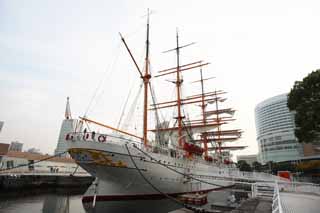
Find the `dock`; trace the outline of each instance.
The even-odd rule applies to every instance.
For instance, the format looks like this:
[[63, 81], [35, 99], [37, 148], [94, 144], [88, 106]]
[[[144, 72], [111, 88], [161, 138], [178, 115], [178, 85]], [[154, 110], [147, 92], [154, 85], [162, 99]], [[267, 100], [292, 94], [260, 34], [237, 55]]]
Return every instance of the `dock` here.
[[280, 194], [283, 212], [293, 213], [298, 212], [319, 213], [320, 211], [320, 196], [318, 195], [313, 194], [297, 193], [291, 193], [281, 192]]
[[320, 207], [320, 186], [315, 184], [307, 183], [291, 182], [283, 183], [257, 183], [253, 185], [252, 190], [252, 198], [246, 200], [236, 209], [230, 212], [235, 213], [239, 213], [243, 212], [250, 213], [265, 213], [269, 212], [276, 213], [298, 213], [302, 212], [315, 213], [319, 213]]
[[[217, 213], [221, 212], [240, 213], [299, 213], [303, 212], [312, 213], [320, 213], [320, 186], [312, 183], [292, 182], [258, 182], [256, 183], [252, 183], [252, 189], [248, 199], [242, 200], [238, 203], [222, 202], [221, 203], [208, 199], [208, 204], [198, 207], [194, 207], [194, 211], [184, 208], [178, 209], [169, 213], [183, 213], [196, 212]], [[239, 189], [234, 189], [230, 192], [243, 192]]]
[[9, 171], [0, 173], [0, 188], [7, 190], [12, 190], [20, 188], [45, 187], [70, 187], [89, 186], [95, 178], [86, 173], [82, 172], [77, 172], [73, 174], [69, 172], [63, 172], [29, 171], [25, 170], [25, 171], [19, 170], [21, 171]]

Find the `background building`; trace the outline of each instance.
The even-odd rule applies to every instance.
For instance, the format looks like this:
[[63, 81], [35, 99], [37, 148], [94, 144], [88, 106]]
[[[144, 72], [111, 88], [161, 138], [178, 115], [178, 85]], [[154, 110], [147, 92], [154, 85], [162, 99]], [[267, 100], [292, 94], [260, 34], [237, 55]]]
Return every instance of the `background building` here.
[[279, 162], [283, 161], [296, 160], [303, 156], [303, 152], [301, 144], [299, 144], [294, 134], [294, 114], [290, 112], [287, 106], [287, 94], [283, 94], [270, 98], [258, 104], [255, 109], [255, 116], [257, 139], [259, 151], [259, 161], [264, 164], [269, 161]]
[[23, 147], [23, 143], [21, 143], [17, 141], [13, 141], [13, 143], [12, 141], [9, 147], [9, 151], [17, 151], [21, 152]]
[[37, 154], [41, 154], [40, 149], [34, 148], [30, 148], [26, 151], [29, 153]]
[[[69, 102], [69, 98], [68, 96], [67, 101], [65, 113], [65, 118], [62, 123], [58, 140], [57, 146], [54, 154], [56, 155], [63, 152], [67, 151], [67, 144], [66, 135], [69, 133], [74, 131], [77, 123], [77, 121], [76, 119], [72, 119], [71, 114], [70, 106]], [[64, 157], [68, 155], [69, 154], [65, 153], [59, 156]]]
[[4, 122], [2, 121], [0, 121], [0, 133], [2, 129], [3, 128]]
[[252, 166], [253, 161], [254, 162], [255, 162], [259, 161], [257, 159], [257, 155], [240, 155], [238, 156], [237, 157], [237, 162], [239, 162], [241, 160], [245, 161]]

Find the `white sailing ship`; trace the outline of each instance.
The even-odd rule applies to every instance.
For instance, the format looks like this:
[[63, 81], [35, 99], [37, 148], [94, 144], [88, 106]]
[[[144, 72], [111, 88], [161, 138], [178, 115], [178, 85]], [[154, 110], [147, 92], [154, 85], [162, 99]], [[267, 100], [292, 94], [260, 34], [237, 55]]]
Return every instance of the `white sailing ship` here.
[[[129, 132], [115, 128], [85, 117], [81, 118], [82, 122], [101, 126], [113, 130], [116, 134], [101, 134], [94, 131], [76, 131], [66, 136], [68, 141], [69, 153], [76, 162], [89, 173], [97, 178], [84, 196], [83, 201], [87, 207], [104, 206], [110, 212], [120, 212], [118, 207], [125, 206], [125, 212], [146, 212], [148, 208], [155, 212], [164, 212], [177, 207], [168, 203], [166, 196], [174, 197], [188, 193], [202, 193], [233, 186], [233, 182], [224, 181], [226, 177], [235, 178], [240, 174], [228, 157], [223, 156], [231, 149], [242, 149], [244, 146], [225, 146], [224, 142], [237, 140], [241, 135], [241, 130], [222, 130], [221, 126], [233, 120], [232, 116], [234, 112], [231, 108], [219, 109], [219, 103], [225, 100], [221, 96], [225, 93], [221, 91], [204, 92], [204, 80], [201, 68], [209, 64], [201, 61], [180, 65], [179, 56], [180, 49], [189, 45], [179, 46], [178, 32], [176, 36], [176, 46], [173, 50], [177, 55], [177, 63], [176, 67], [160, 71], [155, 77], [170, 75], [175, 75], [176, 100], [168, 101], [161, 103], [154, 103], [148, 107], [148, 102], [151, 76], [149, 68], [149, 19], [147, 29], [146, 54], [144, 68], [144, 72], [141, 71], [122, 35], [122, 40], [131, 57], [144, 85], [143, 122], [143, 136], [138, 136]], [[201, 83], [201, 93], [187, 97], [182, 97], [181, 92], [182, 79], [181, 72], [198, 68], [200, 71], [200, 81], [195, 81]], [[148, 124], [148, 112], [151, 110], [158, 111], [167, 108], [175, 108], [177, 112], [173, 126], [168, 126], [169, 122], [157, 122], [156, 129], [150, 130]], [[201, 110], [201, 119], [193, 120], [184, 115], [181, 107], [192, 104], [200, 104]], [[154, 133], [155, 137], [151, 139], [146, 136], [148, 131]], [[211, 104], [215, 107], [212, 111], [206, 107]]]

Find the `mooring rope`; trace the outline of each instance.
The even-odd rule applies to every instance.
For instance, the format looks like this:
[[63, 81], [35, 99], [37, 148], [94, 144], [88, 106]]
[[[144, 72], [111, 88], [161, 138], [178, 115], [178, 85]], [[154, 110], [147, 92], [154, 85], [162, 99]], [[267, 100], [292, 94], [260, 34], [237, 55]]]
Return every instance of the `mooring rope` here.
[[174, 169], [168, 166], [167, 165], [160, 162], [151, 156], [150, 155], [139, 148], [134, 144], [133, 145], [134, 149], [135, 148], [148, 157], [152, 160], [153, 160], [160, 165], [161, 165], [172, 171], [173, 171], [181, 175], [186, 176], [191, 179], [193, 179], [200, 182], [215, 186], [221, 187], [225, 187], [225, 186], [217, 184], [212, 183], [199, 179], [187, 174]]
[[142, 178], [156, 191], [164, 196], [175, 203], [183, 207], [185, 207], [189, 209], [192, 209], [190, 208], [185, 204], [179, 200], [163, 192], [159, 189], [153, 184], [143, 175], [141, 171], [136, 164], [136, 163], [133, 158], [131, 154], [127, 145], [126, 143], [125, 146], [127, 150], [129, 156], [132, 162]]

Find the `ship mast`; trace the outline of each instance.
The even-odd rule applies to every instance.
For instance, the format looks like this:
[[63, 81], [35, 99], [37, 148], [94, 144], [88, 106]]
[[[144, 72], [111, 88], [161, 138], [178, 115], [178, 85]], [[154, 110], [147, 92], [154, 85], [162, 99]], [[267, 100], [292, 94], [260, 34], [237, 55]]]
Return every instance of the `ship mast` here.
[[218, 153], [220, 157], [222, 157], [221, 154], [221, 139], [220, 141], [221, 133], [220, 123], [219, 112], [218, 114], [219, 110], [218, 101], [218, 97], [216, 94], [216, 102], [215, 100], [217, 114], [216, 115], [216, 120], [218, 125], [217, 129], [218, 127], [217, 131], [218, 135], [217, 141], [218, 145]]
[[148, 86], [151, 76], [149, 72], [149, 11], [148, 9], [147, 20], [147, 30], [146, 47], [145, 66], [145, 71], [144, 76], [142, 76], [143, 81], [144, 85], [144, 101], [143, 120], [143, 138], [144, 146], [147, 146], [148, 141], [147, 140], [148, 122]]
[[145, 70], [144, 75], [141, 71], [138, 65], [129, 48], [125, 40], [121, 34], [120, 34], [122, 42], [123, 42], [131, 58], [134, 63], [136, 68], [139, 73], [140, 77], [143, 81], [144, 87], [144, 95], [143, 114], [143, 135], [142, 139], [145, 147], [147, 146], [148, 142], [147, 136], [148, 128], [148, 87], [151, 77], [149, 70], [149, 14], [150, 14], [148, 9], [147, 18], [147, 30], [146, 47], [145, 66]]
[[[203, 74], [202, 71], [202, 67], [200, 67], [200, 76], [201, 90], [202, 100], [201, 104], [203, 119], [203, 123], [206, 127], [207, 121], [205, 113], [206, 104], [205, 101], [204, 84]], [[207, 132], [203, 132], [205, 133], [202, 133], [203, 141], [204, 145], [205, 157], [206, 159], [208, 156], [208, 147]]]
[[181, 148], [182, 146], [182, 121], [183, 117], [181, 114], [181, 87], [182, 81], [180, 77], [180, 63], [179, 58], [180, 54], [179, 39], [178, 31], [177, 29], [176, 36], [176, 45], [177, 63], [176, 80], [175, 85], [176, 83], [177, 98], [177, 102], [178, 114], [177, 118], [178, 122], [178, 143]]

